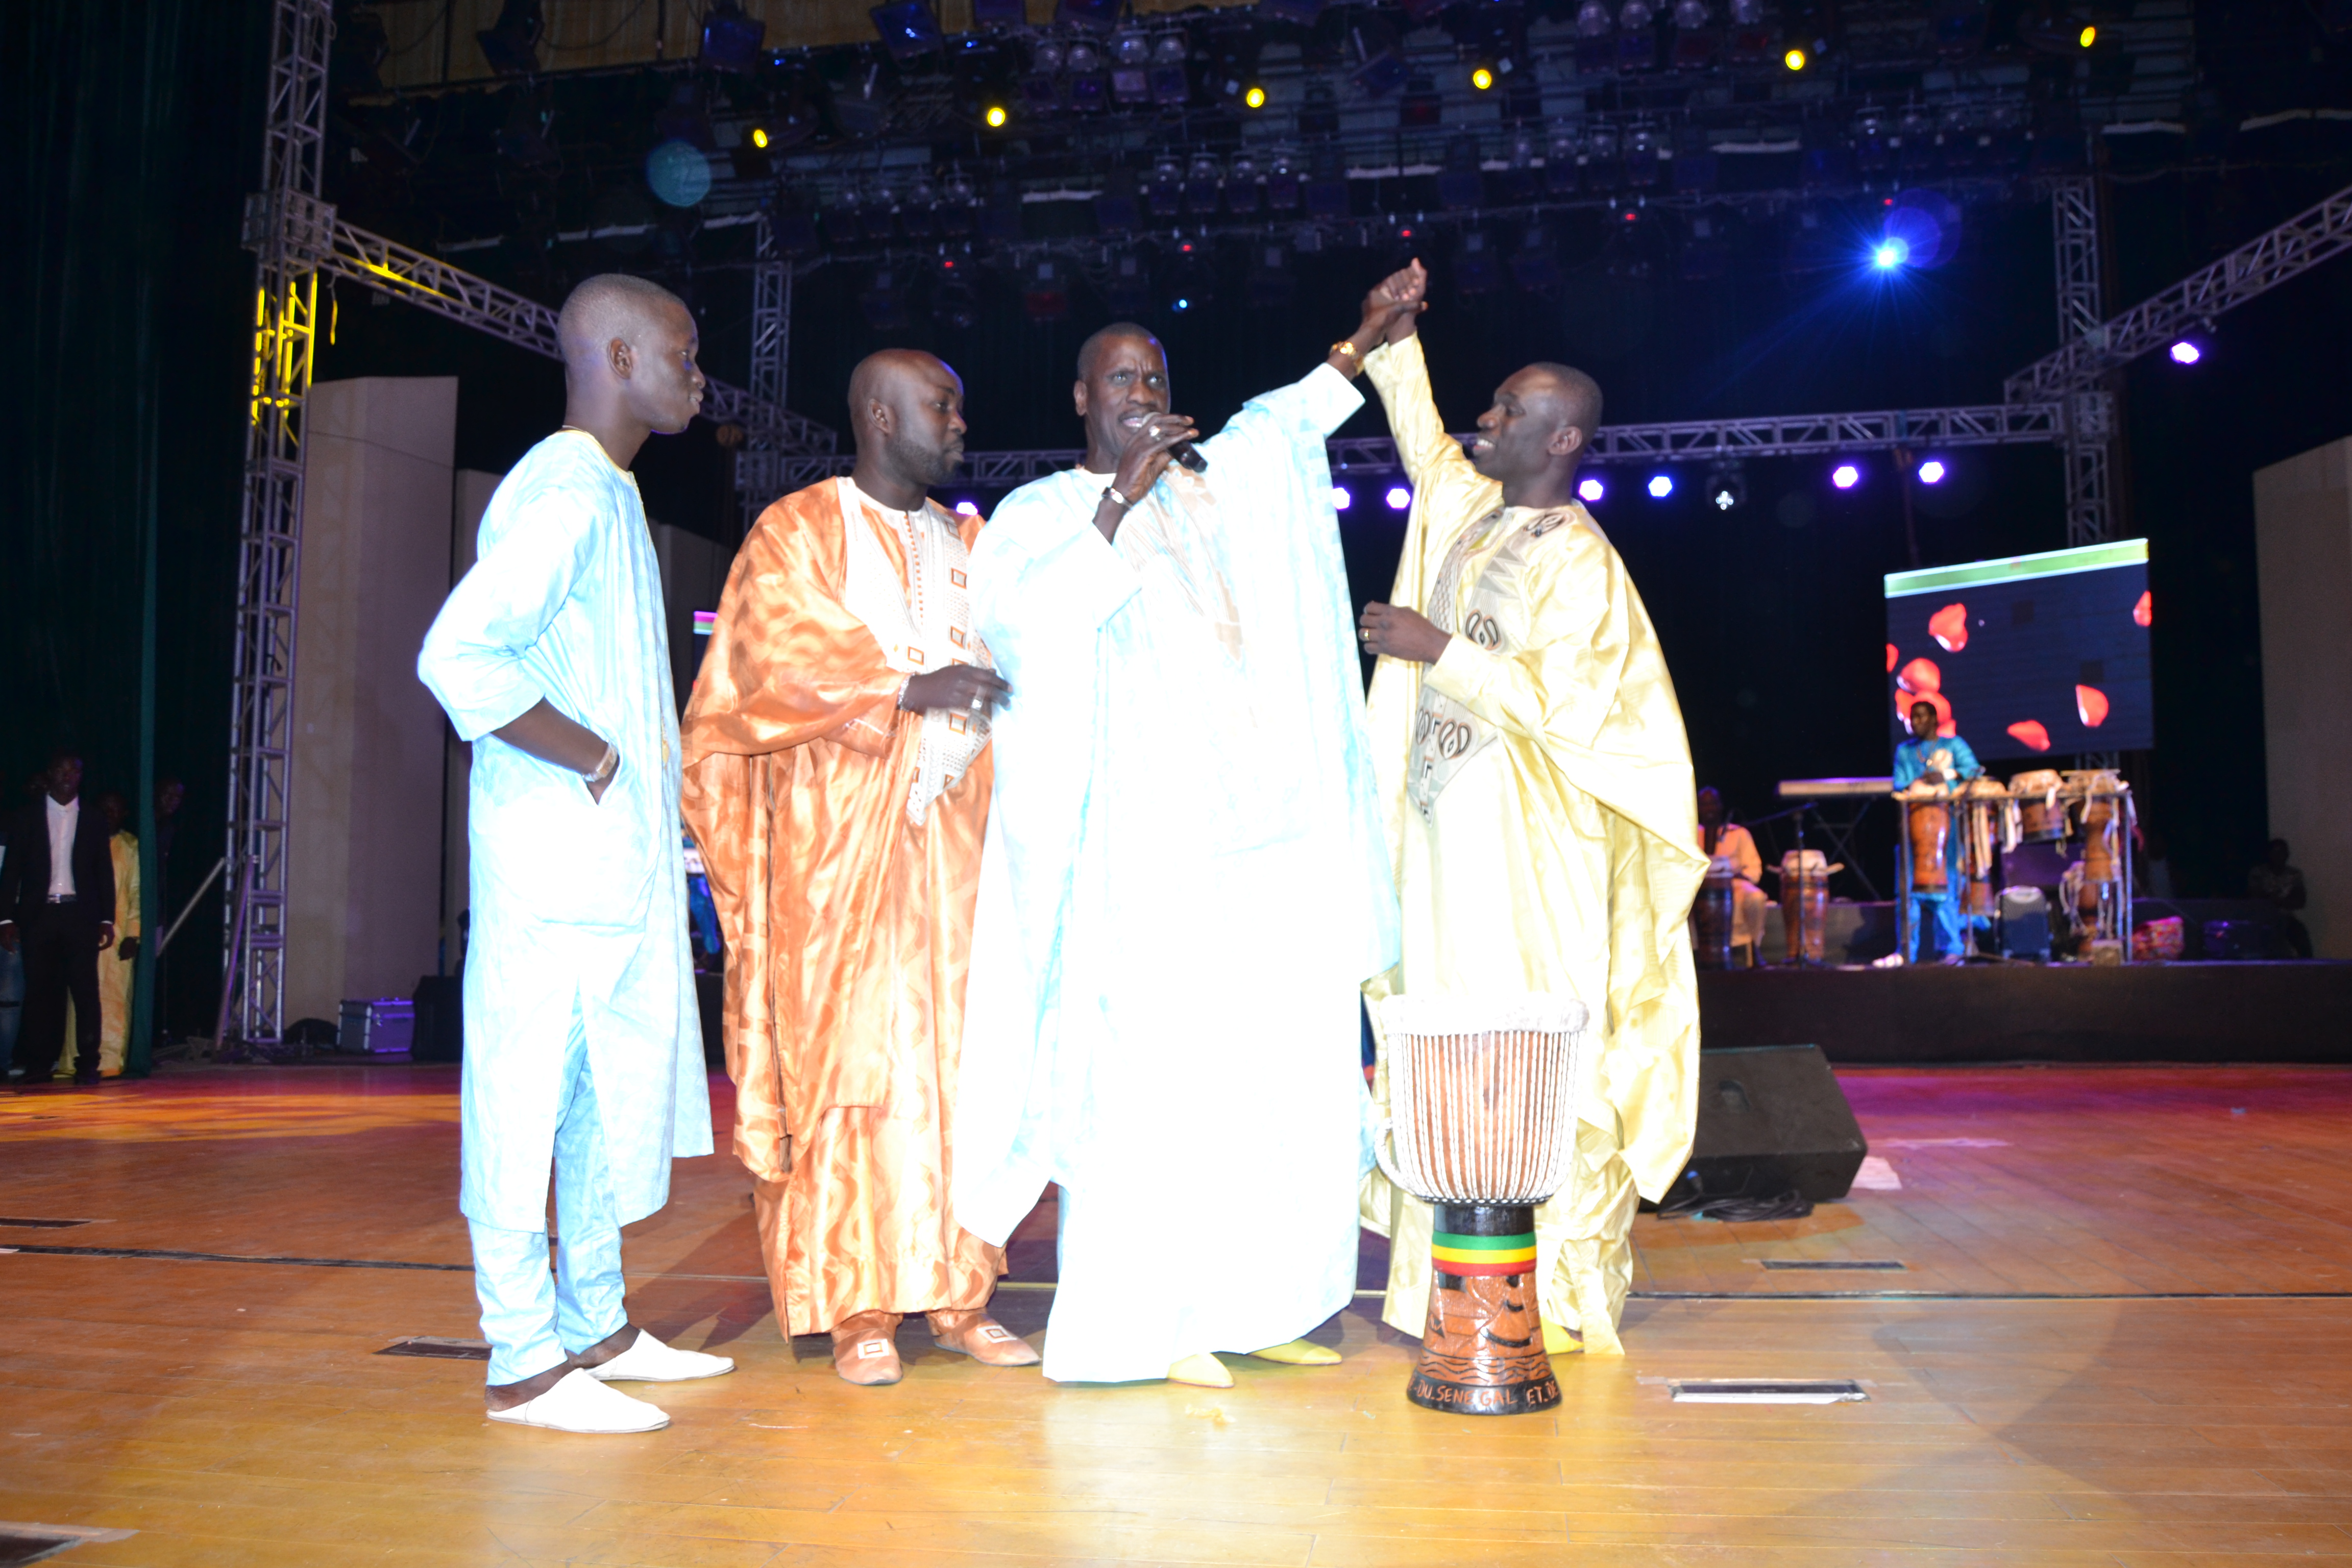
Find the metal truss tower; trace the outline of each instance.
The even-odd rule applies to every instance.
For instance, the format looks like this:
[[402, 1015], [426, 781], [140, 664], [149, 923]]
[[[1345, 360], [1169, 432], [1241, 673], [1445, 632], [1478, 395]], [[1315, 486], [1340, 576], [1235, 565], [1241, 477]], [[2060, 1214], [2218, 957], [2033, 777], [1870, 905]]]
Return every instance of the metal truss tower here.
[[302, 500], [301, 416], [312, 371], [318, 264], [330, 245], [333, 211], [320, 201], [332, 0], [275, 0], [260, 186], [247, 201], [243, 238], [257, 255], [250, 400], [241, 513], [232, 678], [226, 859], [229, 874], [217, 1045], [235, 1038], [265, 1048], [278, 1043], [282, 1029], [291, 716]]
[[[752, 274], [751, 337], [748, 387], [751, 399], [779, 409], [783, 408], [790, 362], [791, 313], [795, 272], [792, 261], [778, 251], [771, 215], [763, 211], [758, 218]], [[735, 456], [735, 484], [739, 507], [739, 536], [747, 536], [761, 510], [792, 487], [779, 487], [780, 461], [786, 454], [770, 434], [747, 427], [747, 441]]]
[[[2115, 529], [2113, 456], [2116, 428], [2115, 392], [2104, 381], [2069, 388], [2065, 396], [2065, 433], [2060, 441], [2064, 477], [2066, 543], [2072, 547], [2113, 538]], [[2052, 193], [2061, 352], [2082, 340], [2098, 341], [2106, 332], [2103, 302], [2100, 202], [2096, 179], [2084, 174], [2058, 181]]]

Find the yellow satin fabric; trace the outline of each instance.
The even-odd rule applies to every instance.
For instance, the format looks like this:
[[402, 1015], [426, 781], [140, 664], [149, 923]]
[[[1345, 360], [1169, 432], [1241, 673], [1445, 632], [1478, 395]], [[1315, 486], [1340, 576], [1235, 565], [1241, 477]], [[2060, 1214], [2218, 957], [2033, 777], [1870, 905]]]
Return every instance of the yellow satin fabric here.
[[[788, 1333], [819, 1332], [859, 1310], [914, 1311], [983, 1304], [1002, 1268], [1002, 1254], [957, 1226], [949, 1209], [952, 1112], [973, 911], [992, 773], [986, 751], [931, 807], [921, 828], [907, 819], [921, 726], [895, 705], [906, 677], [886, 662], [879, 641], [844, 605], [847, 526], [873, 527], [864, 516], [845, 520], [835, 485], [827, 480], [776, 502], [757, 521], [733, 565], [684, 724], [683, 815], [699, 847], [728, 947], [726, 1053], [738, 1094], [733, 1150], [754, 1178], [758, 1226], [780, 1322]], [[889, 529], [874, 529], [904, 582], [905, 547]], [[960, 523], [968, 546], [980, 521]]]
[[[1686, 916], [1706, 864], [1696, 849], [1694, 782], [1684, 728], [1668, 670], [1642, 601], [1616, 552], [1580, 506], [1570, 505], [1568, 523], [1512, 542], [1536, 513], [1514, 510], [1470, 554], [1457, 592], [1456, 626], [1500, 556], [1504, 573], [1481, 599], [1501, 628], [1496, 648], [1457, 635], [1435, 666], [1383, 658], [1374, 675], [1368, 717], [1404, 917], [1402, 963], [1366, 988], [1370, 994], [1546, 991], [1573, 994], [1590, 1008], [1586, 1079], [1572, 1185], [1537, 1211], [1542, 1310], [1550, 1321], [1580, 1326], [1588, 1351], [1611, 1352], [1631, 1275], [1630, 1229], [1638, 1194], [1660, 1194], [1687, 1160], [1695, 1120], [1698, 1016]], [[1500, 486], [1476, 473], [1438, 418], [1417, 336], [1368, 356], [1367, 374], [1381, 395], [1415, 497], [1391, 602], [1421, 610], [1454, 540], [1501, 506]], [[1406, 800], [1406, 772], [1423, 681], [1501, 732], [1448, 781], [1427, 819]], [[1386, 1321], [1417, 1336], [1426, 1316], [1430, 1211], [1375, 1173], [1367, 1180], [1363, 1217], [1392, 1237]], [[1375, 1074], [1374, 1097], [1386, 1106], [1386, 1063]]]
[[[138, 842], [134, 835], [126, 830], [113, 834], [109, 846], [117, 898], [115, 915], [116, 942], [98, 956], [98, 977], [101, 1016], [99, 1071], [105, 1077], [120, 1076], [125, 1058], [137, 960], [122, 958], [120, 945], [124, 939], [142, 936]], [[76, 1021], [74, 1003], [68, 995], [58, 1075], [68, 1078], [74, 1066]]]

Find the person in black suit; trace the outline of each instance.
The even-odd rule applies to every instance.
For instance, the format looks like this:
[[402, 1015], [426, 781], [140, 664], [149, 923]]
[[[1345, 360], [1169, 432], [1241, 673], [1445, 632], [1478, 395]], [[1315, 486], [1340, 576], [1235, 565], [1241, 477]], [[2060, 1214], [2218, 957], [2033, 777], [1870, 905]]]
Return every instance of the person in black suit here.
[[51, 1077], [63, 1047], [63, 1012], [68, 991], [76, 1010], [75, 1083], [98, 1083], [100, 1008], [97, 956], [114, 942], [115, 888], [109, 843], [111, 828], [101, 813], [83, 810], [79, 797], [83, 764], [70, 750], [53, 752], [44, 776], [44, 795], [22, 813], [13, 826], [5, 862], [0, 862], [0, 946], [23, 951], [26, 992], [10, 1079], [39, 1084]]

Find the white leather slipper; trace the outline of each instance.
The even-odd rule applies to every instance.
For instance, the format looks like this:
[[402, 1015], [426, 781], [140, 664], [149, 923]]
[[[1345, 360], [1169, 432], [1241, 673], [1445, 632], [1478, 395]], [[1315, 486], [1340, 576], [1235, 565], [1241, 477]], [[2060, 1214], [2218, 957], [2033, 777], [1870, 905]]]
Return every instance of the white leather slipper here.
[[608, 1388], [575, 1368], [547, 1392], [516, 1407], [488, 1413], [491, 1420], [582, 1434], [625, 1434], [656, 1430], [669, 1426], [669, 1415], [656, 1407]]
[[697, 1380], [725, 1374], [735, 1370], [736, 1363], [730, 1358], [678, 1349], [667, 1345], [641, 1328], [635, 1342], [620, 1354], [598, 1365], [583, 1369], [599, 1382], [633, 1381], [668, 1383]]

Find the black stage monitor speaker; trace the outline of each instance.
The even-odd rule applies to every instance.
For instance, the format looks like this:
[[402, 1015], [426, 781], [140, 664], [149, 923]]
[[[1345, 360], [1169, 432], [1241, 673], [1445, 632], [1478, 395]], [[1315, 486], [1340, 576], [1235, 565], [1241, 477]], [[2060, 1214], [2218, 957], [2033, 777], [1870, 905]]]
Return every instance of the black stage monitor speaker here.
[[1771, 1196], [1793, 1190], [1814, 1203], [1844, 1198], [1868, 1149], [1854, 1115], [1820, 1047], [1801, 1045], [1705, 1050], [1700, 1053], [1700, 1081], [1693, 1159], [1672, 1188], [1669, 1203], [1692, 1197]]

